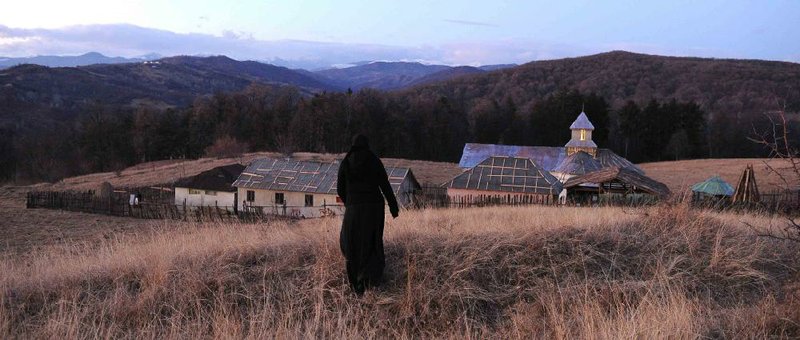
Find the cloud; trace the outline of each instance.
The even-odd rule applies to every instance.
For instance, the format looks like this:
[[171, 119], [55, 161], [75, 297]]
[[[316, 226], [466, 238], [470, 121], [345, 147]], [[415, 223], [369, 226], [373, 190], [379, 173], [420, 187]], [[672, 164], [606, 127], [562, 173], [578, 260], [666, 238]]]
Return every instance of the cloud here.
[[444, 19], [445, 23], [446, 22], [457, 24], [474, 26], [493, 27], [499, 27], [499, 26], [495, 24], [482, 22], [452, 19]]

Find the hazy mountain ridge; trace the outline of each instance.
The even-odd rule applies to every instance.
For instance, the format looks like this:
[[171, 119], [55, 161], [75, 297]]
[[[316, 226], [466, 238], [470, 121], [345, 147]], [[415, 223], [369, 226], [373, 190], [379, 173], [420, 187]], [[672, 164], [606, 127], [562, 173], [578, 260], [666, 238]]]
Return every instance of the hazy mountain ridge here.
[[3, 69], [24, 64], [32, 64], [51, 67], [73, 67], [90, 65], [95, 64], [113, 64], [139, 62], [158, 59], [162, 56], [155, 54], [150, 54], [135, 58], [115, 57], [109, 57], [97, 52], [89, 52], [81, 55], [69, 56], [46, 55], [27, 57], [0, 57], [0, 69]]
[[409, 85], [415, 80], [421, 77], [450, 68], [444, 65], [425, 65], [420, 63], [404, 62], [372, 62], [366, 64], [345, 68], [331, 69], [314, 72], [317, 74], [327, 78], [331, 82], [340, 86], [357, 90], [363, 88], [371, 88], [385, 90], [389, 90], [403, 88]]

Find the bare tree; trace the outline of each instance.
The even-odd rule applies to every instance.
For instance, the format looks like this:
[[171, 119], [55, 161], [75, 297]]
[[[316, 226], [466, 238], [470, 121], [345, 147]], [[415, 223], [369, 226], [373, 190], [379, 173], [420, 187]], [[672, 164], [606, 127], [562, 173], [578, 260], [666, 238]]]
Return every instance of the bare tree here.
[[[752, 141], [765, 147], [770, 153], [769, 160], [779, 160], [779, 163], [763, 162], [769, 172], [775, 174], [781, 181], [785, 190], [794, 190], [800, 183], [800, 150], [796, 144], [797, 137], [793, 137], [786, 114], [787, 104], [783, 103], [777, 111], [765, 114], [770, 123], [770, 129], [766, 131], [759, 131], [754, 126], [754, 137], [747, 137]], [[770, 225], [766, 231], [760, 231], [758, 235], [800, 242], [800, 222], [797, 218], [787, 217], [787, 224], [779, 226]]]

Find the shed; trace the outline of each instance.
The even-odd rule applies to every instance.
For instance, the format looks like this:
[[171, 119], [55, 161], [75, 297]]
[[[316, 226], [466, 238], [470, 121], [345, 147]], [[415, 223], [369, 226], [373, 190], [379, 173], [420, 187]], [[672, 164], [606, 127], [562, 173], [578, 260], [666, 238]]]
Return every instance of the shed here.
[[501, 156], [492, 156], [486, 158], [478, 164], [446, 183], [447, 193], [451, 202], [479, 203], [483, 201], [493, 201], [500, 200], [506, 203], [520, 200], [532, 203], [554, 203], [556, 195], [561, 191], [561, 183], [547, 171], [528, 158]]
[[[260, 209], [267, 213], [304, 217], [316, 217], [344, 213], [344, 208], [337, 194], [337, 179], [340, 161], [327, 162], [303, 161], [288, 159], [263, 158], [252, 161], [233, 184], [238, 190], [240, 199], [237, 203], [249, 209]], [[415, 195], [421, 188], [410, 168], [388, 167], [386, 169], [390, 184], [401, 207], [409, 208], [415, 204]]]
[[609, 194], [621, 196], [625, 199], [629, 195], [637, 196], [643, 194], [651, 195], [657, 198], [665, 198], [671, 193], [666, 185], [633, 170], [628, 168], [612, 167], [608, 167], [600, 170], [587, 173], [583, 175], [570, 178], [564, 184], [570, 195], [585, 196], [586, 194], [593, 195], [598, 195]]
[[203, 172], [197, 175], [180, 179], [174, 184], [175, 188], [175, 204], [191, 206], [209, 206], [232, 207], [236, 205], [237, 190], [232, 185], [246, 167], [240, 164], [232, 164], [214, 168]]

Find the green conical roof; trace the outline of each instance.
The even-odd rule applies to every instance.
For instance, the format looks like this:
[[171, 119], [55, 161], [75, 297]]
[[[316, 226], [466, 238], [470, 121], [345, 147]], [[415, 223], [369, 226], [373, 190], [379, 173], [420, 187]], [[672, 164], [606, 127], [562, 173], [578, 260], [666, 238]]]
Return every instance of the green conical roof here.
[[703, 193], [714, 196], [731, 196], [734, 194], [735, 190], [730, 184], [726, 182], [718, 176], [714, 176], [704, 181], [696, 184], [691, 187], [692, 191], [695, 192]]

